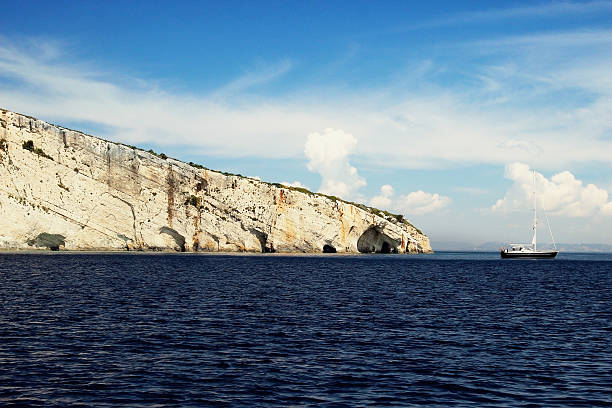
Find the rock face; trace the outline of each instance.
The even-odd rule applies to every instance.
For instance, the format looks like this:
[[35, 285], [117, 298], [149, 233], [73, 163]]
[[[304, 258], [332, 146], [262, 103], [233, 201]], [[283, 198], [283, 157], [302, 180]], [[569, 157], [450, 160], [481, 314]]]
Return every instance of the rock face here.
[[63, 128], [10, 111], [0, 110], [0, 248], [16, 249], [39, 248], [82, 250], [119, 250], [234, 251], [267, 252], [389, 252], [410, 253], [431, 252], [428, 238], [407, 222], [359, 205], [350, 204], [337, 199], [239, 176], [225, 174]]

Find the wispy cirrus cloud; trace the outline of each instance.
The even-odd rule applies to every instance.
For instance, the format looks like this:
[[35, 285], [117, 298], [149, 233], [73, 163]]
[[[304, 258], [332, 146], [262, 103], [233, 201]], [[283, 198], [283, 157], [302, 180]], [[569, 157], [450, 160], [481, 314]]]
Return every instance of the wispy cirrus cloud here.
[[225, 98], [247, 91], [255, 87], [267, 84], [281, 77], [290, 71], [295, 64], [289, 59], [284, 59], [274, 64], [261, 64], [256, 71], [248, 72], [233, 80], [229, 83], [214, 91], [210, 96], [212, 99]]
[[300, 152], [304, 134], [296, 144], [285, 138], [288, 134], [294, 136], [296, 127], [304, 129], [306, 123], [320, 123], [318, 119], [306, 110], [298, 110], [265, 99], [247, 106], [236, 99], [236, 94], [242, 94], [252, 87], [268, 83], [281, 76], [291, 68], [291, 62], [284, 61], [264, 67], [261, 72], [249, 72], [208, 94], [172, 93], [159, 88], [158, 84], [135, 78], [120, 82], [115, 78], [123, 76], [72, 60], [54, 43], [38, 42], [32, 46], [22, 47], [6, 41], [0, 46], [0, 98], [4, 107], [57, 122], [87, 122], [107, 129], [107, 133], [98, 136], [130, 143], [174, 144], [199, 147], [212, 155], [279, 157], [295, 156]]
[[[0, 105], [58, 123], [87, 122], [104, 129], [103, 137], [128, 143], [151, 143], [189, 146], [190, 150], [218, 156], [277, 158], [302, 157], [308, 134], [331, 127], [350, 133], [358, 142], [352, 154], [373, 165], [394, 168], [436, 168], [464, 163], [504, 164], [513, 161], [538, 162], [541, 168], [555, 169], [575, 163], [592, 162], [608, 163], [612, 150], [612, 123], [612, 87], [607, 73], [612, 59], [612, 50], [597, 48], [608, 32], [604, 31], [583, 37], [571, 46], [546, 33], [530, 35], [535, 49], [514, 51], [511, 63], [502, 55], [490, 54], [468, 74], [467, 79], [474, 79], [470, 87], [450, 83], [442, 88], [428, 73], [437, 71], [435, 59], [427, 59], [427, 71], [401, 72], [405, 82], [381, 84], [375, 88], [358, 88], [327, 92], [334, 84], [264, 96], [257, 92], [258, 87], [273, 83], [294, 69], [294, 63], [285, 59], [261, 67], [218, 87], [216, 91], [183, 93], [170, 91], [146, 80], [116, 80], [126, 76], [78, 61], [55, 42], [38, 41], [36, 46], [23, 47], [19, 42], [5, 39], [0, 46]], [[569, 58], [576, 52], [584, 53], [590, 49], [596, 49], [581, 59]], [[511, 37], [498, 40], [510, 49]], [[462, 84], [466, 77], [458, 74], [456, 81]], [[466, 52], [462, 44], [457, 44], [458, 52]], [[480, 56], [481, 49], [467, 51]], [[416, 82], [430, 86], [412, 86]]]
[[612, 11], [612, 2], [607, 1], [574, 2], [564, 1], [555, 1], [525, 6], [502, 8], [491, 8], [487, 10], [481, 10], [457, 13], [431, 20], [415, 26], [410, 27], [410, 29], [430, 28], [443, 26], [482, 23], [495, 23], [501, 20], [515, 19], [546, 18], [553, 18], [561, 16], [571, 16], [592, 14]]

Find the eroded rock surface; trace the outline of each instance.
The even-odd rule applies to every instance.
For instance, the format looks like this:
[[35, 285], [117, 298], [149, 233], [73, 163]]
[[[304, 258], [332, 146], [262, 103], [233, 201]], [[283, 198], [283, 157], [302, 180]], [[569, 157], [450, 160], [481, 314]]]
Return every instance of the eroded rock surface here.
[[86, 250], [108, 249], [198, 251], [303, 252], [383, 252], [414, 253], [431, 251], [428, 238], [407, 222], [390, 217], [380, 216], [365, 208], [320, 195], [304, 192], [243, 177], [220, 173], [60, 127], [10, 111], [0, 110], [0, 248], [40, 248]]

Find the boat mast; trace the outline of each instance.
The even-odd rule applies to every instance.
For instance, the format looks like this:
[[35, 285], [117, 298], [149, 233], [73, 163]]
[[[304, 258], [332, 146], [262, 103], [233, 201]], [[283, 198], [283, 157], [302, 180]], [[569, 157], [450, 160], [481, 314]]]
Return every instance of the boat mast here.
[[533, 237], [532, 242], [534, 252], [535, 251], [537, 251], [536, 235], [537, 235], [537, 205], [536, 184], [536, 173], [534, 169], [533, 171], [533, 177], [534, 189], [533, 193], [534, 197], [534, 211], [533, 232]]

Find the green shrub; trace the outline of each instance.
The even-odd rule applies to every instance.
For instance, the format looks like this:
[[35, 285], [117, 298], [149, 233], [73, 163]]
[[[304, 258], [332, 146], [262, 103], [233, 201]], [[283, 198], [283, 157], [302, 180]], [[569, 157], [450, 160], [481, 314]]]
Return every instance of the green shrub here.
[[29, 141], [24, 141], [22, 145], [22, 148], [29, 151], [33, 152], [34, 150], [34, 144], [32, 140], [27, 140]]
[[39, 148], [35, 148], [34, 144], [32, 140], [28, 140], [28, 141], [23, 142], [22, 147], [24, 149], [34, 153], [38, 155], [48, 159], [53, 160], [53, 158], [47, 154], [41, 149]]
[[197, 164], [193, 162], [190, 161], [188, 164], [193, 167], [200, 169], [207, 169], [207, 168], [199, 164]]
[[169, 157], [163, 153], [158, 153], [153, 150], [154, 149], [149, 149], [147, 152], [156, 156], [164, 160], [165, 160]]
[[186, 200], [185, 205], [191, 205], [197, 208], [199, 208], [201, 203], [201, 198], [193, 195], [190, 195], [188, 199]]

